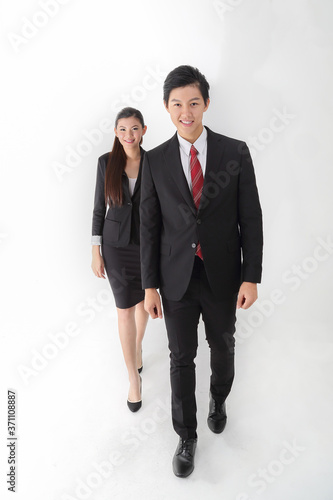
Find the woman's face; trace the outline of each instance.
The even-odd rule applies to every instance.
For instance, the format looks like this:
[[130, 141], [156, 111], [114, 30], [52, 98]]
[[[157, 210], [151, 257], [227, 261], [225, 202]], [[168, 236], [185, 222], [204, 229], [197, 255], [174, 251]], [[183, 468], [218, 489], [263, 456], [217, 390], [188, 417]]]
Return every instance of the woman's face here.
[[142, 127], [140, 120], [134, 117], [130, 117], [128, 118], [120, 118], [118, 121], [117, 126], [114, 130], [117, 137], [124, 148], [124, 149], [129, 151], [133, 149], [139, 148], [141, 139], [146, 132], [147, 127]]

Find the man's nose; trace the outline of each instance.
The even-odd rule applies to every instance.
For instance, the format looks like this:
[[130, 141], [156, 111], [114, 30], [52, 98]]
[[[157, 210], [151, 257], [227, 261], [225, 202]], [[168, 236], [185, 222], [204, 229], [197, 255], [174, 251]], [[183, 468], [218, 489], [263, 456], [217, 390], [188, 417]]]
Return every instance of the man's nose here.
[[190, 106], [186, 106], [186, 104], [183, 108], [182, 112], [183, 111], [182, 115], [183, 114], [185, 116], [190, 116], [191, 114], [191, 108]]

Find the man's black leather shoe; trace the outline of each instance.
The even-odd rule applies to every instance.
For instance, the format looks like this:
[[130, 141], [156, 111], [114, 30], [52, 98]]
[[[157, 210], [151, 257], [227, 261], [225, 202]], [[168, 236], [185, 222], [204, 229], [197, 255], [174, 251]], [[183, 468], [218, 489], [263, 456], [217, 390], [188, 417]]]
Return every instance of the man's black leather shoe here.
[[226, 408], [225, 402], [223, 403], [219, 403], [214, 399], [210, 392], [209, 412], [207, 422], [209, 427], [212, 432], [217, 433], [221, 433], [224, 429], [227, 421]]
[[173, 471], [176, 476], [183, 478], [189, 476], [193, 472], [194, 468], [194, 457], [196, 448], [197, 438], [185, 439], [180, 438], [175, 454], [173, 458]]

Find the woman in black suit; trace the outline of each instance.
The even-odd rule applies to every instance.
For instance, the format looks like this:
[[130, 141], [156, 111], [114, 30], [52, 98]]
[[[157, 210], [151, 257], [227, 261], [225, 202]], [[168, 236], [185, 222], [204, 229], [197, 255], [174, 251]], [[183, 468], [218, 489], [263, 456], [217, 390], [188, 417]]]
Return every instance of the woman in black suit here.
[[98, 161], [92, 228], [92, 270], [97, 277], [105, 279], [105, 271], [109, 280], [114, 296], [117, 309], [119, 334], [124, 357], [128, 372], [130, 385], [127, 403], [130, 411], [138, 411], [141, 406], [141, 378], [139, 374], [142, 369], [142, 342], [149, 315], [144, 309], [144, 292], [141, 285], [139, 231], [140, 220], [139, 215], [141, 174], [144, 151], [141, 147], [142, 139], [147, 130], [141, 112], [133, 108], [127, 107], [118, 112], [115, 123], [115, 137], [112, 151], [101, 156]]

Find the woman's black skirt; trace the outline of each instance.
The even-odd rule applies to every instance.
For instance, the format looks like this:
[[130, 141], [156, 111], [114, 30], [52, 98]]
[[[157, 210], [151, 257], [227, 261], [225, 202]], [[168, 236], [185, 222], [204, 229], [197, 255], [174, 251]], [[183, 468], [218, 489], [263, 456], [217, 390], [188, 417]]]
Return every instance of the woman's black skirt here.
[[125, 247], [115, 247], [102, 243], [102, 252], [106, 273], [110, 283], [114, 296], [117, 308], [124, 309], [132, 307], [140, 302], [144, 300], [144, 290], [142, 290], [140, 260], [140, 246], [136, 244], [130, 244]]

